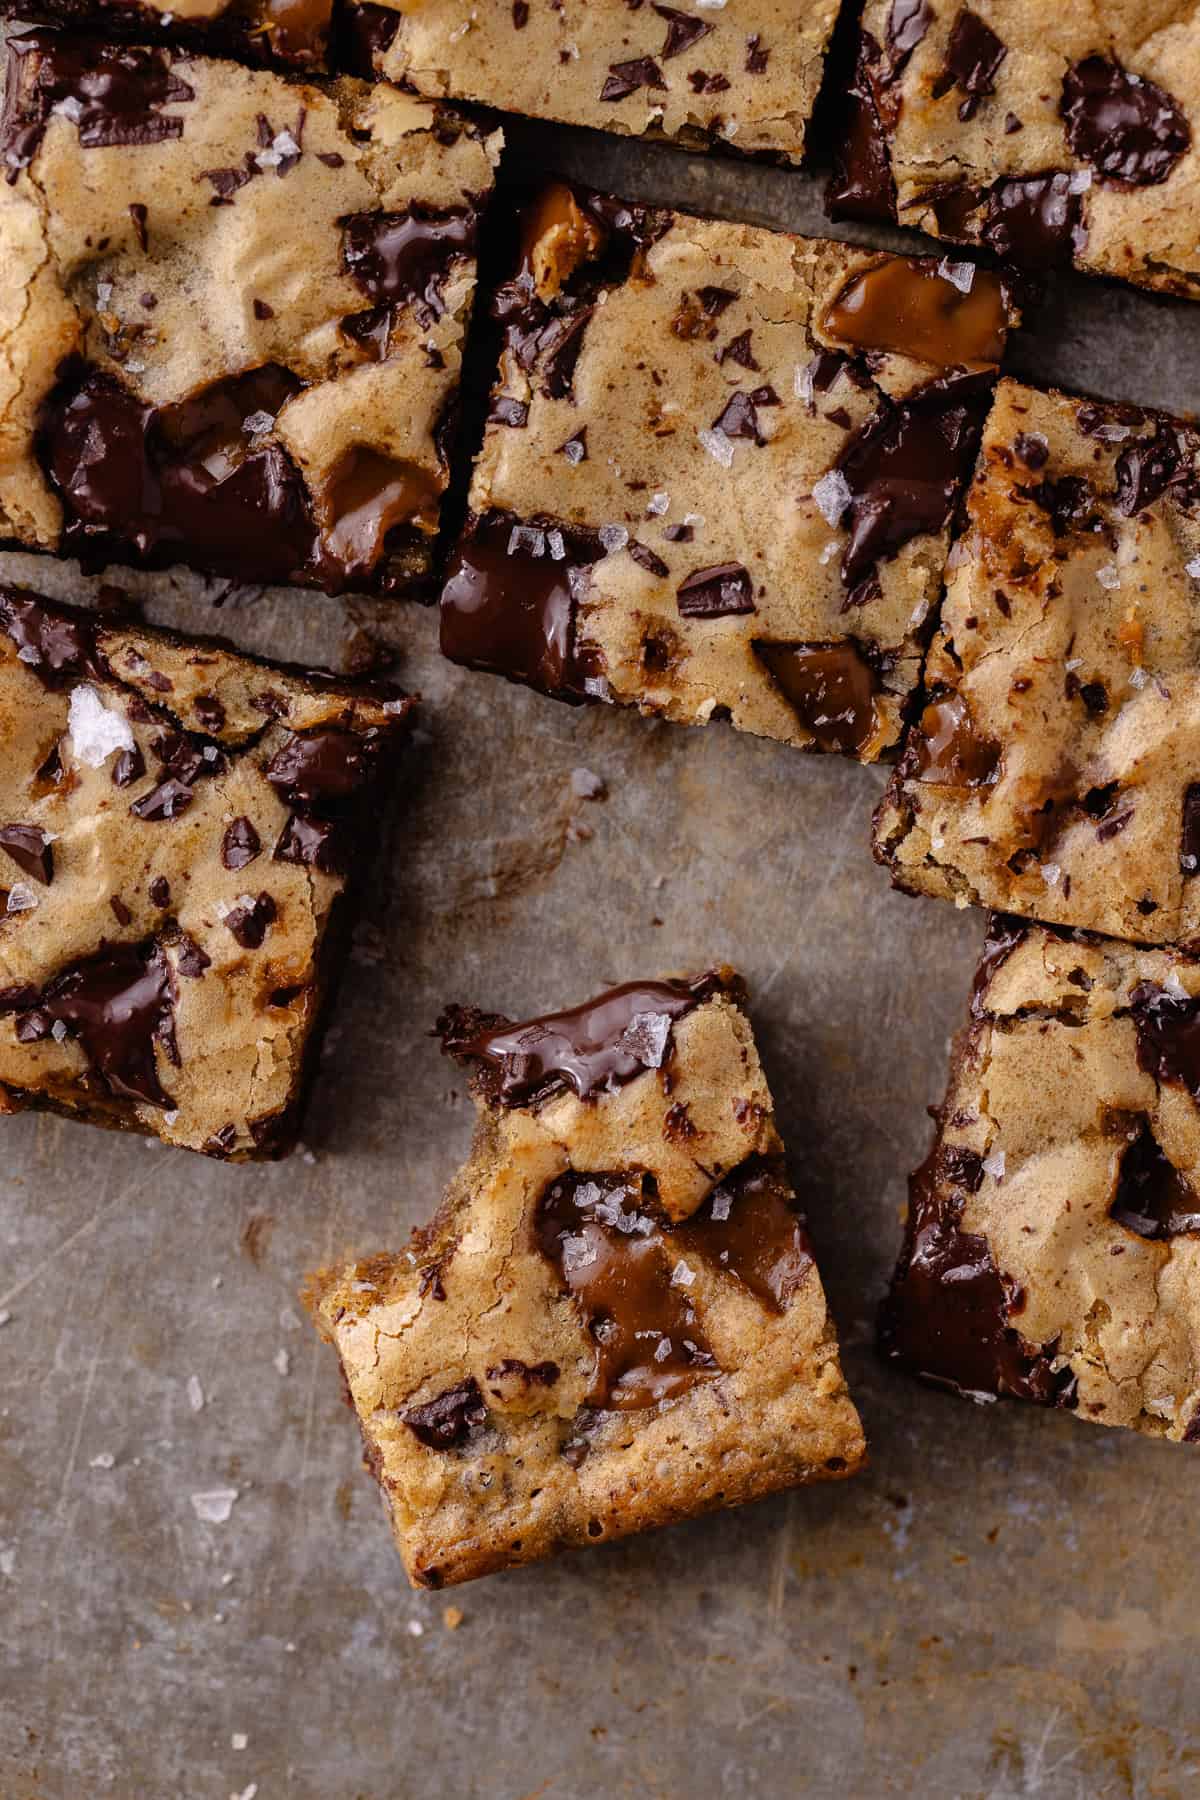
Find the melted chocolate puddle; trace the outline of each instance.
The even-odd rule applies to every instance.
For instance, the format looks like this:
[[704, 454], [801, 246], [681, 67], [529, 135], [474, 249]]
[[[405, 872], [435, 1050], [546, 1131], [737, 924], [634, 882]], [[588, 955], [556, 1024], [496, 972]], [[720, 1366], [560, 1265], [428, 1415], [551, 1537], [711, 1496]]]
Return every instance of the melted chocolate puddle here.
[[694, 1215], [670, 1233], [670, 1242], [732, 1275], [767, 1308], [781, 1313], [803, 1282], [814, 1260], [806, 1227], [781, 1165], [756, 1157], [748, 1160], [717, 1186]]
[[821, 750], [858, 755], [869, 742], [877, 726], [875, 698], [883, 690], [877, 672], [852, 640], [827, 644], [779, 644], [755, 641], [753, 648], [801, 723]]
[[39, 993], [30, 989], [0, 997], [0, 1010], [18, 1013], [16, 1031], [19, 1042], [44, 1041], [59, 1021], [79, 1041], [101, 1087], [115, 1098], [170, 1109], [175, 1102], [160, 1084], [154, 1047], [161, 1044], [173, 1064], [179, 1061], [174, 1039], [174, 1000], [170, 970], [159, 945], [112, 945], [65, 967]]

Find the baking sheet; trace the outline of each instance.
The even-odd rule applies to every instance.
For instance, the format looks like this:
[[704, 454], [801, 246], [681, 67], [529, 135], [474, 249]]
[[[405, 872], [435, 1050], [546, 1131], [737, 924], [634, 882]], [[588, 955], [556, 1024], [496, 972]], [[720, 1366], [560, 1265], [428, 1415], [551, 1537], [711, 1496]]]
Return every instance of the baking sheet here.
[[[281, 1166], [235, 1168], [46, 1117], [4, 1121], [0, 1154], [0, 1511], [0, 1800], [234, 1796], [278, 1800], [910, 1795], [1069, 1800], [1200, 1794], [1193, 1454], [1019, 1406], [969, 1407], [881, 1367], [871, 1350], [872, 1316], [896, 1250], [906, 1173], [922, 1157], [984, 926], [980, 915], [892, 894], [867, 845], [883, 774], [713, 728], [691, 732], [601, 708], [574, 710], [438, 661], [435, 616], [422, 610], [281, 591], [211, 603], [224, 584], [161, 574], [118, 577], [159, 622], [226, 633], [265, 654], [336, 663], [359, 628], [391, 643], [425, 707], [345, 983], [300, 1154]], [[604, 983], [724, 960], [741, 967], [873, 1456], [866, 1475], [433, 1596], [409, 1591], [340, 1395], [336, 1359], [303, 1323], [295, 1292], [305, 1270], [343, 1252], [398, 1245], [428, 1213], [469, 1144], [471, 1104], [427, 1033], [445, 999], [466, 999], [520, 1015], [581, 999]], [[1132, 401], [1200, 408], [1200, 310], [1065, 277], [1011, 358], [1016, 371]], [[819, 185], [799, 174], [519, 125], [506, 173], [557, 166], [630, 195], [820, 233]], [[8, 554], [0, 574], [72, 599], [95, 588], [68, 566]], [[234, 1487], [226, 1522], [198, 1518], [191, 1496]], [[570, 777], [580, 767], [603, 777], [607, 800], [579, 800]]]

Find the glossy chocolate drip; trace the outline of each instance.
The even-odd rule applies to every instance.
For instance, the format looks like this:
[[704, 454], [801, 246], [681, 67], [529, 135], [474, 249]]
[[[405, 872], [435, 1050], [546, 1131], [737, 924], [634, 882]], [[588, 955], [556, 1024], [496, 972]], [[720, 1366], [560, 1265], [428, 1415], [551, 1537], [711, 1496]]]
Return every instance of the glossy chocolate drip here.
[[698, 1382], [720, 1373], [684, 1287], [672, 1284], [673, 1259], [656, 1221], [642, 1210], [638, 1178], [612, 1174], [591, 1175], [569, 1172], [551, 1184], [540, 1198], [535, 1223], [537, 1242], [570, 1293], [596, 1349], [596, 1365], [586, 1398], [589, 1405], [604, 1410], [640, 1410], [677, 1397]]
[[407, 209], [394, 213], [370, 212], [351, 215], [342, 221], [344, 267], [375, 305], [414, 306], [419, 317], [440, 318], [446, 310], [443, 288], [455, 264], [475, 254], [478, 232], [478, 215], [473, 208], [458, 207], [439, 209], [415, 203]]
[[931, 260], [891, 258], [851, 278], [825, 312], [820, 324], [824, 334], [861, 349], [887, 350], [941, 365], [997, 365], [1004, 351], [1007, 313], [999, 277], [978, 269], [967, 293], [941, 275]]
[[904, 1249], [880, 1316], [880, 1346], [883, 1353], [927, 1379], [967, 1397], [995, 1394], [1008, 1395], [1050, 1405], [1073, 1405], [1075, 1380], [1069, 1369], [1056, 1372], [1052, 1366], [1053, 1347], [1029, 1346], [1008, 1322], [1018, 1294], [997, 1267], [986, 1238], [961, 1230], [964, 1203], [982, 1184], [983, 1170], [979, 1156], [969, 1150], [939, 1145], [910, 1180], [908, 1222]]
[[437, 1022], [445, 1053], [483, 1065], [483, 1083], [490, 1098], [504, 1106], [526, 1105], [568, 1088], [582, 1100], [609, 1092], [648, 1070], [661, 1069], [672, 1054], [672, 1026], [722, 988], [721, 978], [711, 972], [692, 981], [654, 981], [618, 986], [579, 1007], [517, 1023], [451, 1006]]
[[0, 827], [0, 850], [7, 854], [23, 873], [41, 885], [48, 886], [53, 882], [54, 870], [52, 840], [37, 825], [15, 822]]
[[1029, 268], [1044, 269], [1067, 266], [1086, 248], [1087, 232], [1083, 225], [1081, 194], [1072, 191], [1072, 177], [1065, 173], [1054, 171], [1000, 181], [990, 189], [982, 231], [983, 240], [999, 255]]
[[422, 468], [361, 444], [347, 450], [318, 497], [316, 509], [322, 532], [321, 554], [326, 586], [352, 586], [368, 581], [385, 557], [389, 533], [406, 526], [432, 537], [437, 528], [440, 494], [436, 480]]
[[939, 532], [948, 523], [961, 488], [972, 469], [990, 385], [986, 378], [967, 376], [934, 382], [898, 406], [887, 401], [846, 444], [835, 464], [851, 490], [844, 518], [850, 534], [840, 562], [850, 606], [873, 596], [875, 565], [893, 556], [913, 538]]
[[1183, 1086], [1195, 1099], [1200, 1100], [1200, 999], [1176, 996], [1153, 982], [1141, 982], [1132, 990], [1130, 1010], [1136, 1025], [1138, 1065], [1156, 1080]]
[[813, 1262], [811, 1245], [802, 1215], [780, 1164], [756, 1157], [741, 1165], [713, 1190], [696, 1213], [669, 1234], [669, 1242], [729, 1274], [772, 1311], [782, 1312], [803, 1282]]
[[738, 563], [725, 563], [694, 570], [677, 588], [677, 606], [681, 617], [711, 619], [753, 613], [755, 609], [751, 579], [745, 567]]
[[919, 780], [928, 784], [970, 788], [989, 785], [998, 778], [1002, 755], [1000, 743], [978, 735], [965, 695], [950, 693], [933, 699], [923, 708], [906, 753], [906, 763]]
[[882, 691], [878, 674], [852, 639], [826, 644], [778, 644], [755, 641], [753, 648], [801, 723], [821, 750], [858, 755], [867, 746], [877, 727], [876, 696]]
[[26, 590], [3, 587], [0, 591], [0, 627], [16, 645], [18, 659], [48, 688], [59, 688], [84, 675], [103, 681], [105, 674], [96, 645], [94, 623], [84, 615], [68, 614]]
[[832, 219], [890, 220], [896, 216], [896, 195], [886, 134], [880, 110], [879, 87], [886, 75], [880, 47], [868, 32], [861, 33], [853, 83], [847, 93], [842, 127], [834, 154], [834, 168], [825, 195], [826, 209]]
[[926, 0], [893, 0], [886, 27], [890, 66], [893, 78], [903, 70], [914, 51], [924, 39], [935, 16]]
[[25, 1043], [46, 1038], [58, 1021], [79, 1041], [100, 1085], [113, 1097], [168, 1109], [175, 1103], [160, 1085], [154, 1048], [160, 1044], [173, 1062], [179, 1063], [174, 1041], [174, 997], [170, 971], [160, 946], [113, 944], [66, 967], [47, 984], [17, 1023], [17, 1035]]
[[338, 10], [335, 34], [334, 63], [340, 69], [364, 80], [373, 80], [378, 72], [378, 61], [384, 57], [394, 41], [402, 21], [401, 14], [391, 8], [374, 4], [369, 0], [361, 0], [358, 4], [345, 4]]
[[10, 184], [37, 153], [53, 113], [73, 117], [83, 149], [120, 145], [150, 145], [183, 135], [184, 118], [159, 112], [158, 107], [193, 101], [194, 89], [173, 73], [169, 55], [158, 49], [106, 45], [72, 34], [38, 31], [9, 39], [4, 111], [0, 123], [0, 156], [6, 165]]
[[1131, 1124], [1128, 1146], [1121, 1156], [1116, 1189], [1108, 1214], [1114, 1221], [1143, 1238], [1160, 1241], [1181, 1235], [1200, 1233], [1200, 1194], [1167, 1157], [1156, 1140], [1149, 1121], [1144, 1115]]
[[274, 417], [301, 384], [285, 370], [271, 364], [216, 383], [181, 402], [159, 409], [145, 405], [110, 375], [85, 366], [61, 384], [45, 406], [39, 440], [41, 460], [67, 512], [63, 545], [74, 554], [106, 554], [115, 548], [127, 559], [154, 565], [181, 559], [240, 580], [285, 581], [313, 571], [315, 535], [301, 476], [280, 444], [261, 442], [260, 422]]
[[1007, 54], [1007, 47], [980, 16], [964, 8], [957, 16], [949, 39], [945, 71], [933, 87], [933, 98], [939, 98], [955, 85], [965, 96], [958, 108], [958, 117], [964, 122], [970, 121], [978, 109], [981, 99], [994, 93], [996, 75]]
[[452, 660], [495, 672], [543, 691], [579, 701], [588, 697], [588, 682], [603, 675], [599, 655], [580, 649], [576, 642], [576, 604], [587, 591], [589, 570], [605, 553], [596, 533], [579, 527], [522, 523], [505, 514], [474, 522], [462, 540], [452, 562], [441, 598], [440, 640], [442, 652]]
[[1030, 929], [1029, 922], [1010, 915], [995, 912], [989, 915], [987, 934], [983, 951], [973, 979], [971, 1005], [972, 1016], [977, 1019], [987, 1016], [987, 994], [995, 974], [1025, 939]]
[[1191, 145], [1191, 131], [1184, 111], [1167, 91], [1149, 79], [1133, 74], [1116, 62], [1094, 54], [1071, 67], [1064, 79], [1060, 108], [1072, 152], [1098, 170], [1107, 180], [1130, 186], [1156, 185], [1166, 180]]

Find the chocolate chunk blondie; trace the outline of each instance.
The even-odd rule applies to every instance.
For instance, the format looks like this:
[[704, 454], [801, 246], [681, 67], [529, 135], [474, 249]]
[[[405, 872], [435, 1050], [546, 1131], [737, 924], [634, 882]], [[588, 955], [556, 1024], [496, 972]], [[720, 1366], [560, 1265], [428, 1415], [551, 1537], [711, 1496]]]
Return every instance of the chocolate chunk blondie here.
[[473, 1152], [432, 1223], [402, 1254], [378, 1256], [314, 1277], [312, 1301], [319, 1326], [337, 1347], [365, 1440], [367, 1463], [381, 1485], [411, 1581], [431, 1588], [760, 1496], [793, 1483], [850, 1475], [865, 1455], [861, 1426], [846, 1390], [811, 1244], [785, 1171], [772, 1106], [735, 977], [727, 969], [701, 978], [629, 983], [572, 1010], [519, 1023], [454, 1006], [438, 1022], [445, 1050], [470, 1068], [479, 1119]]
[[274, 62], [293, 70], [320, 70], [325, 63], [335, 0], [0, 0], [0, 16], [67, 27], [73, 32], [92, 33], [107, 39], [130, 39], [152, 45], [165, 42], [256, 62]]
[[85, 559], [160, 565], [183, 562], [235, 580], [405, 592], [427, 575], [447, 473], [447, 443], [474, 280], [476, 230], [498, 144], [392, 88], [346, 82], [323, 88], [157, 46], [125, 46], [45, 30], [10, 40], [0, 150], [9, 178], [0, 195], [0, 538]]
[[1200, 939], [1200, 675], [1195, 626], [1200, 590], [1200, 431], [1170, 417], [1042, 392], [1005, 380], [986, 424], [978, 472], [968, 497], [966, 530], [950, 554], [945, 602], [926, 668], [924, 698], [876, 821], [876, 853], [904, 888], [1150, 942]]
[[695, 150], [719, 145], [798, 162], [804, 153], [806, 128], [820, 86], [824, 57], [838, 9], [836, 0], [745, 0], [731, 8], [705, 0], [631, 6], [627, 0], [526, 0], [464, 8], [454, 0], [424, 0], [416, 8], [403, 0], [383, 0], [382, 4], [347, 5], [341, 42], [348, 65], [355, 74], [378, 73], [426, 97], [476, 100], [508, 111], [626, 134], [664, 136]]
[[405, 731], [411, 702], [401, 694], [253, 661], [212, 640], [192, 640], [52, 604], [25, 590], [4, 587], [0, 597], [0, 1113], [35, 1108], [147, 1134], [225, 1159], [278, 1155], [293, 1142], [322, 1000], [332, 978], [348, 882], [376, 839], [368, 818], [373, 791]]
[[1140, 0], [1123, 8], [1064, 5], [1049, 12], [1024, 0], [977, 0], [973, 7], [934, 7], [925, 0], [865, 0], [855, 81], [849, 93], [837, 170], [829, 190], [829, 207], [836, 217], [891, 217], [939, 236], [986, 245], [1007, 260], [1040, 270], [1067, 265], [1200, 300], [1200, 239], [1194, 226], [1200, 201], [1200, 149], [1194, 140], [1200, 113], [1200, 49], [1192, 0]]
[[1075, 1409], [1081, 1417], [1187, 1442], [1200, 1436], [1200, 961], [1172, 949], [1143, 949], [1081, 933], [1058, 932], [995, 915], [977, 976], [969, 1025], [959, 1037], [933, 1149], [911, 1182], [906, 1241], [881, 1321], [884, 1353], [928, 1379], [979, 1401], [1005, 1395]]
[[499, 375], [470, 493], [470, 516], [442, 595], [442, 649], [454, 660], [503, 674], [566, 699], [605, 699], [692, 724], [715, 718], [803, 747], [878, 759], [898, 743], [904, 705], [916, 684], [926, 619], [938, 595], [953, 510], [974, 462], [978, 436], [1011, 316], [1000, 280], [969, 265], [898, 257], [648, 209], [556, 183], [524, 215], [518, 269], [492, 301], [505, 338]]

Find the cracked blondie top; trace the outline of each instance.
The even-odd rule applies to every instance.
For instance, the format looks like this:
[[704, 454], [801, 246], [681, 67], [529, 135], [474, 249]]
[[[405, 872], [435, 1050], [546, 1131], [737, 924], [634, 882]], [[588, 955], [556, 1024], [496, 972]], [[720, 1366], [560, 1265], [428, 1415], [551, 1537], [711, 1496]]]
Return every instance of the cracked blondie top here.
[[249, 659], [212, 640], [193, 641], [50, 603], [24, 590], [0, 587], [0, 1113], [36, 1108], [148, 1134], [223, 1158], [278, 1155], [294, 1140], [309, 1052], [337, 951], [347, 882], [376, 839], [366, 819], [376, 780], [406, 730], [407, 697]]
[[505, 341], [486, 434], [473, 476], [467, 528], [442, 593], [442, 649], [454, 660], [500, 673], [566, 699], [604, 699], [691, 724], [718, 718], [801, 747], [879, 759], [899, 741], [903, 707], [917, 682], [926, 618], [938, 595], [952, 514], [971, 467], [1011, 314], [999, 279], [968, 264], [909, 259], [647, 209], [556, 183], [525, 212], [517, 272], [492, 299]]
[[403, 1253], [370, 1258], [314, 1277], [312, 1303], [319, 1326], [337, 1347], [364, 1438], [367, 1464], [381, 1485], [411, 1582], [431, 1588], [760, 1496], [785, 1485], [852, 1474], [865, 1455], [861, 1426], [840, 1372], [837, 1344], [803, 1219], [788, 1182], [768, 1091], [735, 977], [728, 969], [696, 979], [647, 980], [615, 989], [578, 1008], [521, 1023], [452, 1006], [439, 1022], [445, 1050], [469, 1067], [479, 1116], [474, 1149], [430, 1226]]
[[966, 532], [950, 554], [946, 596], [926, 669], [924, 698], [876, 821], [876, 855], [905, 889], [1151, 942], [1200, 939], [1200, 643], [1195, 622], [1200, 595], [1200, 431], [1170, 417], [1033, 390], [1006, 379], [986, 424], [978, 472], [968, 497]]
[[1176, 1440], [1200, 1440], [1200, 963], [1174, 949], [1146, 949], [995, 916], [976, 980], [969, 1025], [959, 1037], [933, 1149], [911, 1182], [907, 1237], [881, 1321], [884, 1353], [932, 1381], [979, 1401], [1007, 1395], [1076, 1410], [1080, 1417]]
[[623, 0], [494, 0], [469, 7], [456, 0], [384, 0], [383, 4], [347, 5], [342, 48], [355, 74], [379, 73], [426, 97], [474, 100], [505, 110], [624, 134], [664, 136], [695, 150], [720, 145], [797, 162], [803, 157], [806, 127], [820, 86], [824, 57], [838, 9], [835, 0], [683, 0], [679, 6]]
[[0, 538], [104, 563], [188, 564], [231, 579], [403, 592], [426, 575], [438, 525], [466, 320], [473, 292], [478, 211], [489, 189], [498, 142], [388, 87], [344, 82], [322, 88], [160, 47], [124, 46], [43, 30], [10, 41], [0, 152], [8, 173], [0, 194]]
[[108, 38], [133, 39], [149, 44], [168, 42], [259, 62], [274, 62], [296, 70], [320, 69], [324, 67], [335, 0], [0, 0], [0, 15], [24, 21], [34, 20]]
[[1200, 298], [1200, 149], [1194, 140], [1200, 109], [1200, 41], [1194, 0], [1131, 0], [1119, 7], [1080, 0], [1048, 10], [1030, 0], [977, 0], [975, 7], [935, 7], [926, 0], [865, 0], [858, 58], [829, 205], [835, 217], [893, 218], [943, 237], [984, 244], [1003, 258], [1038, 270], [1067, 264], [1193, 299]]

